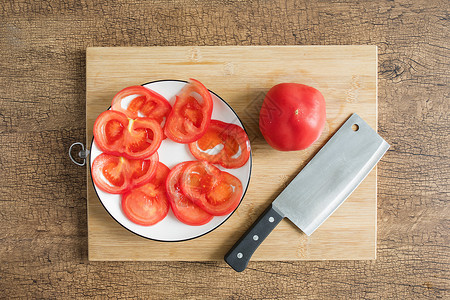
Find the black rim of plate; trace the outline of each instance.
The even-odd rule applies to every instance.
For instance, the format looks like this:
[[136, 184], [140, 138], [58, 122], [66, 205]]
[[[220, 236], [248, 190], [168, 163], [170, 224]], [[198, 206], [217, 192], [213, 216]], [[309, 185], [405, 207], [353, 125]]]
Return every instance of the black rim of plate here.
[[[161, 242], [179, 242], [192, 240], [203, 236], [213, 231], [219, 227], [227, 221], [234, 213], [238, 209], [242, 202], [244, 198], [248, 188], [250, 181], [252, 170], [252, 150], [250, 147], [250, 154], [249, 158], [250, 164], [248, 180], [247, 184], [240, 201], [238, 205], [234, 211], [225, 219], [219, 224], [213, 228], [206, 232], [201, 234], [194, 237], [184, 239], [176, 240], [161, 240], [153, 238], [148, 237], [135, 232], [124, 225], [117, 220], [109, 211], [104, 205], [100, 198], [98, 194], [97, 189], [93, 181], [92, 175], [91, 164], [91, 156], [92, 150], [89, 154], [89, 168], [91, 180], [95, 192], [99, 201], [114, 221], [130, 232], [136, 235], [146, 239]], [[234, 114], [236, 116], [248, 137], [248, 133], [243, 123], [237, 114], [231, 106], [222, 98], [214, 92], [208, 89], [209, 92], [213, 94], [224, 103], [225, 103]], [[143, 86], [154, 83], [160, 82], [171, 81], [189, 83], [184, 80], [174, 80], [168, 79], [166, 80], [159, 80], [148, 82], [141, 85]], [[94, 136], [91, 142], [90, 148], [91, 150], [94, 142]]]

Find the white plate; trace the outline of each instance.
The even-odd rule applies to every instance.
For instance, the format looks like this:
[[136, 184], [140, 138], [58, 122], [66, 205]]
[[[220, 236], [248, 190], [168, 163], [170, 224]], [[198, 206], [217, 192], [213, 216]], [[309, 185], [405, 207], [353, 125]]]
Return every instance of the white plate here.
[[[94, 184], [95, 190], [102, 204], [111, 216], [121, 225], [132, 232], [140, 236], [150, 239], [161, 241], [182, 241], [192, 239], [203, 235], [215, 229], [225, 222], [232, 214], [214, 217], [209, 223], [201, 226], [190, 226], [178, 221], [170, 209], [168, 216], [160, 222], [152, 226], [144, 226], [138, 225], [130, 221], [123, 213], [121, 207], [121, 195], [110, 194], [102, 191]], [[179, 163], [186, 161], [196, 160], [190, 152], [187, 145], [174, 142], [167, 138], [162, 142], [158, 152], [160, 161], [171, 169]], [[244, 128], [242, 123], [239, 118], [229, 105], [217, 95], [210, 91], [214, 103], [212, 115], [212, 119], [220, 120], [224, 122], [236, 124]], [[144, 84], [145, 87], [155, 91], [163, 96], [173, 105], [175, 101], [175, 96], [182, 88], [186, 83], [185, 81], [169, 80], [163, 80]], [[252, 160], [252, 154], [243, 167], [236, 169], [226, 169], [219, 166], [219, 169], [224, 170], [239, 178], [243, 186], [243, 194], [241, 201], [245, 194], [250, 180]], [[90, 167], [96, 157], [102, 153], [93, 140], [91, 145], [90, 162]]]

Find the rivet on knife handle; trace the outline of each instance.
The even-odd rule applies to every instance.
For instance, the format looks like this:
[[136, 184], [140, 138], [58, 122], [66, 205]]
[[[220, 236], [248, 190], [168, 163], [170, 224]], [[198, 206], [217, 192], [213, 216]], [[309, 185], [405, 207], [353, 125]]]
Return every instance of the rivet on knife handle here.
[[245, 269], [252, 255], [258, 247], [284, 217], [273, 209], [271, 204], [266, 210], [251, 227], [231, 249], [224, 257], [226, 262], [236, 271], [240, 272]]

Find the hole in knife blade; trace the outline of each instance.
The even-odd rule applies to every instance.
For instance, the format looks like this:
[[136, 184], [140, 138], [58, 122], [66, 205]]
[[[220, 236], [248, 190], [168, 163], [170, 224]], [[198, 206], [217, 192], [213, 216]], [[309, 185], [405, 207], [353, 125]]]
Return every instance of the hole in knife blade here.
[[353, 124], [352, 126], [352, 130], [354, 131], [358, 131], [359, 130], [359, 126], [357, 124]]

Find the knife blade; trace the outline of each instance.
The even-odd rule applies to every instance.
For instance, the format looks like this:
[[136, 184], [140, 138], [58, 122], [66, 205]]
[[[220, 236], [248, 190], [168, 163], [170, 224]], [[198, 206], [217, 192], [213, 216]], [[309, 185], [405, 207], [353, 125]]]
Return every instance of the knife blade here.
[[224, 257], [225, 261], [235, 270], [240, 272], [245, 269], [252, 255], [257, 248], [283, 218], [287, 218], [309, 236], [340, 206], [365, 178], [389, 148], [389, 144], [361, 118], [357, 114], [353, 114], [347, 120], [282, 192], [278, 196], [249, 229], [236, 243]]

